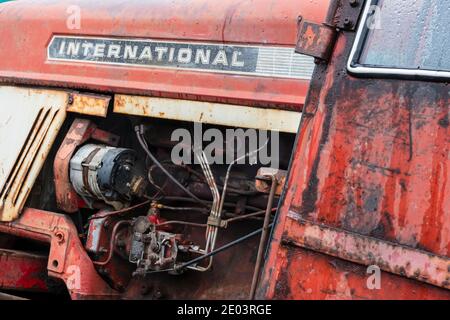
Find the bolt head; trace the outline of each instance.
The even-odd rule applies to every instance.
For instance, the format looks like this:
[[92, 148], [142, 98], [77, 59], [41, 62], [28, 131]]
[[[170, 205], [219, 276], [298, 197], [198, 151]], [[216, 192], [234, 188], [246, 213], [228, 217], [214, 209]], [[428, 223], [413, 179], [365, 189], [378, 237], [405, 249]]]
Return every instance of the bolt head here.
[[57, 242], [61, 244], [62, 243], [64, 242], [64, 233], [60, 231], [56, 231], [58, 232], [55, 232], [55, 237], [57, 238]]
[[353, 22], [348, 18], [345, 18], [344, 21], [344, 26], [348, 27], [352, 27], [353, 26]]

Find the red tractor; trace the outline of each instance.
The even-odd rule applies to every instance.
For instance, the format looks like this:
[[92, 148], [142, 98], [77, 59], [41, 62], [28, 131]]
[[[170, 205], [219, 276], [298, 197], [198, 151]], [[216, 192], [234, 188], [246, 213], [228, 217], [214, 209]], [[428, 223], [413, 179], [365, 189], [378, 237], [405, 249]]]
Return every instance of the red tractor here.
[[[448, 33], [438, 31], [449, 23], [449, 6], [411, 1], [410, 11], [403, 11], [404, 1], [320, 0], [204, 1], [38, 1], [25, 0], [0, 4], [0, 292], [11, 297], [58, 296], [83, 299], [450, 299], [449, 93], [450, 63], [445, 53], [450, 41]], [[411, 15], [424, 17], [417, 26]], [[392, 31], [399, 18], [403, 24]]]

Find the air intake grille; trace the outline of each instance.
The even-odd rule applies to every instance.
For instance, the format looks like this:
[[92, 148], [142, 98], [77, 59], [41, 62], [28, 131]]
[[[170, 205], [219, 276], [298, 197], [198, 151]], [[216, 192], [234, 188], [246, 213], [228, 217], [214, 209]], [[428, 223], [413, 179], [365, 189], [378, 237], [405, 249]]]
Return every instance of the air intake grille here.
[[0, 87], [0, 110], [1, 114], [0, 121], [0, 221], [10, 221], [17, 218], [38, 175], [60, 128], [65, 119], [68, 93], [58, 91], [30, 89], [11, 87]]

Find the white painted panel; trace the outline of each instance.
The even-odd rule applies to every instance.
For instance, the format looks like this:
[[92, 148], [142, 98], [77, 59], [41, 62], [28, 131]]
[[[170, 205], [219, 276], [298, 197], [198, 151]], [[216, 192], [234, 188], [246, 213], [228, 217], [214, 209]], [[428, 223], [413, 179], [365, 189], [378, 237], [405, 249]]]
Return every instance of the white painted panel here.
[[296, 133], [298, 129], [302, 113], [298, 112], [275, 109], [262, 108], [234, 105], [173, 99], [122, 95], [116, 95], [114, 103], [114, 112], [126, 114], [168, 119], [212, 124], [236, 127], [241, 128], [251, 128], [265, 130], [272, 130], [281, 132]]
[[65, 118], [68, 96], [67, 92], [59, 91], [0, 86], [0, 221], [9, 221], [17, 217], [38, 175], [48, 153]]

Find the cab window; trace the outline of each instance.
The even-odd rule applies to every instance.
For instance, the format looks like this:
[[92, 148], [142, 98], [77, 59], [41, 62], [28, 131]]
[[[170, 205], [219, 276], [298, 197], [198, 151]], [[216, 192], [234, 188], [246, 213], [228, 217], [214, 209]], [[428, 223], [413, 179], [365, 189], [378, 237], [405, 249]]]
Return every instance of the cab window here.
[[[450, 68], [450, 1], [446, 0], [380, 0], [376, 1], [368, 1], [358, 31], [349, 66], [350, 71], [374, 73], [393, 73], [419, 75], [449, 76]], [[382, 69], [394, 69], [389, 71], [379, 71]]]

